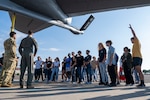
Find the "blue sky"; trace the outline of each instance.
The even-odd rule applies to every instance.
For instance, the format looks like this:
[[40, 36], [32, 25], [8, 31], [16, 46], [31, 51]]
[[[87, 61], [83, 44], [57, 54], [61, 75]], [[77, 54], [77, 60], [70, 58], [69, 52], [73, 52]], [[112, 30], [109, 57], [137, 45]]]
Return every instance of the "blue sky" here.
[[[34, 38], [38, 41], [39, 49], [37, 55], [37, 56], [41, 56], [44, 61], [46, 57], [52, 57], [53, 59], [58, 56], [61, 59], [68, 54], [68, 53], [73, 51], [76, 52], [81, 49], [83, 56], [87, 55], [85, 53], [86, 49], [87, 49], [91, 50], [91, 55], [98, 57], [98, 53], [97, 44], [100, 42], [105, 43], [106, 40], [111, 40], [113, 41], [113, 45], [116, 49], [117, 54], [120, 56], [122, 55], [124, 46], [128, 46], [130, 49], [132, 46], [130, 39], [132, 35], [128, 27], [131, 23], [140, 40], [142, 46], [143, 62], [142, 70], [143, 69], [150, 69], [149, 56], [150, 58], [150, 45], [148, 44], [150, 41], [150, 15], [149, 10], [150, 12], [150, 7], [143, 7], [139, 8], [128, 9], [109, 11], [105, 12], [95, 13], [92, 15], [96, 18], [95, 19], [83, 35], [75, 35], [73, 34], [69, 31], [62, 28], [56, 27], [58, 26], [53, 26], [38, 32], [34, 34]], [[11, 25], [10, 18], [7, 12], [1, 11], [0, 12], [0, 53], [4, 52], [3, 45], [4, 40], [8, 38], [9, 36], [10, 27]], [[85, 15], [83, 16], [73, 17], [72, 25], [76, 27], [80, 28], [82, 25], [90, 15]], [[20, 32], [17, 32], [17, 44], [18, 46], [21, 40], [21, 39], [25, 37], [26, 35]]]

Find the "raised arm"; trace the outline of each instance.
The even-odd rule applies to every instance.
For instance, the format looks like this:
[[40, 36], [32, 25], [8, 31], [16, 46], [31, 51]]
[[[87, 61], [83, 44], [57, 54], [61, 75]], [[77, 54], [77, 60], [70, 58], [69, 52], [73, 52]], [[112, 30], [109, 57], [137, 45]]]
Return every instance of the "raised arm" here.
[[133, 29], [130, 23], [129, 26], [129, 27], [132, 33], [134, 38], [138, 38], [137, 37], [134, 30]]

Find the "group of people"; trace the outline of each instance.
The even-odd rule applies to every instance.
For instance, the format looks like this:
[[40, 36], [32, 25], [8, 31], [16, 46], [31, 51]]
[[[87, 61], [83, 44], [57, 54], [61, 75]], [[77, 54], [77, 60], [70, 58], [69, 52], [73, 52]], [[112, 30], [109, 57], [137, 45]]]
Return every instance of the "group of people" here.
[[[133, 29], [131, 25], [129, 26], [131, 27], [129, 27], [133, 35], [133, 37], [131, 39], [132, 44], [133, 42], [132, 53], [131, 55], [130, 50], [128, 47], [126, 47], [122, 50], [124, 50], [124, 52], [121, 58], [122, 64], [124, 71], [126, 79], [126, 85], [132, 84], [130, 85], [134, 84], [133, 77], [131, 73], [131, 69], [134, 68], [136, 72], [138, 72], [140, 80], [141, 80], [140, 84], [137, 86], [145, 87], [144, 78], [144, 76], [141, 70], [142, 61], [141, 46], [141, 45], [138, 38], [137, 37], [134, 30]], [[137, 76], [136, 73], [135, 76]], [[137, 78], [136, 78], [137, 80], [139, 79]]]
[[[62, 81], [70, 81], [70, 80], [72, 76], [72, 81], [70, 82], [76, 83], [80, 83], [84, 81], [86, 84], [90, 84], [93, 82], [91, 81], [99, 81], [99, 85], [104, 84], [102, 85], [116, 86], [118, 73], [117, 72], [117, 67], [118, 57], [115, 51], [114, 47], [110, 46], [112, 45], [112, 43], [109, 39], [107, 42], [106, 40], [106, 44], [109, 48], [108, 53], [107, 52], [103, 44], [104, 43], [99, 43], [98, 46], [99, 51], [98, 49], [99, 56], [97, 60], [95, 56], [92, 57], [90, 54], [90, 50], [86, 50], [86, 57], [82, 56], [82, 52], [80, 51], [76, 52], [78, 53], [76, 54], [73, 52], [68, 54], [68, 57], [64, 57], [64, 59], [62, 63]], [[111, 81], [110, 85], [109, 82], [107, 72], [107, 64], [108, 66], [108, 71]], [[98, 69], [99, 73], [99, 80], [98, 80], [97, 71]], [[72, 54], [72, 58], [71, 56]], [[86, 81], [85, 79], [86, 77]]]
[[[96, 81], [99, 81], [99, 86], [100, 85], [104, 84], [102, 85], [117, 86], [115, 85], [119, 84], [119, 78], [117, 66], [118, 60], [119, 58], [115, 51], [115, 49], [112, 45], [112, 41], [111, 40], [107, 40], [109, 41], [106, 41], [106, 46], [108, 47], [108, 51], [106, 51], [106, 49], [103, 44], [104, 43], [99, 43], [98, 46], [98, 52], [99, 56], [97, 60], [95, 56], [92, 57], [90, 54], [90, 50], [86, 50], [86, 52], [87, 56], [83, 57], [81, 51], [78, 51], [76, 55], [75, 52], [69, 53], [67, 57], [64, 57], [62, 64], [62, 82], [66, 81], [74, 83], [79, 83], [84, 82], [87, 84], [91, 84], [93, 80]], [[132, 85], [135, 83], [133, 79], [132, 73], [132, 69], [135, 69], [139, 74], [139, 76], [141, 80], [140, 84], [137, 86], [145, 86], [144, 82], [144, 78], [141, 70], [142, 58], [141, 52], [140, 49], [140, 43], [134, 31], [130, 25], [129, 29], [130, 28], [134, 37], [130, 39], [133, 44], [132, 54], [131, 55], [130, 50], [128, 47], [124, 47], [123, 51], [123, 55], [121, 57], [121, 61], [126, 80], [126, 85]], [[38, 71], [36, 70], [40, 70], [42, 64], [44, 65], [44, 69], [45, 77], [47, 80], [47, 82], [56, 81], [58, 81], [58, 76], [60, 64], [59, 58], [57, 57], [53, 63], [51, 59], [50, 60], [50, 56], [45, 62], [38, 60], [35, 62], [36, 64], [35, 71], [35, 80], [37, 79], [36, 77], [36, 73], [38, 72], [40, 73], [39, 76], [41, 75], [43, 71]], [[99, 74], [99, 80], [98, 79], [97, 70], [98, 68]], [[109, 83], [108, 76], [110, 77], [110, 81]], [[40, 64], [39, 64], [36, 62], [40, 62]]]
[[[78, 53], [76, 56], [74, 52], [68, 54], [68, 57], [64, 57], [63, 61], [61, 65], [62, 65], [62, 82], [66, 81], [70, 82], [72, 78], [72, 82], [74, 83], [77, 82], [77, 78], [79, 83], [84, 80], [83, 74], [84, 70], [87, 74], [87, 83], [91, 83], [92, 81], [92, 73], [95, 73], [94, 76], [95, 81], [99, 81], [98, 80], [96, 72], [97, 66], [97, 62], [96, 57], [93, 57], [93, 59], [91, 62], [92, 57], [89, 53], [91, 52], [88, 50], [86, 50], [86, 52], [87, 56], [84, 58], [81, 51], [78, 51]], [[58, 57], [57, 56], [53, 62], [51, 58], [51, 57], [45, 59], [47, 60], [43, 61], [42, 60], [39, 55], [34, 63], [35, 65], [35, 73], [34, 71], [35, 78], [35, 82], [38, 82], [41, 76], [42, 81], [46, 80], [48, 83], [52, 81], [58, 81], [58, 77], [60, 64], [60, 61]], [[44, 79], [43, 76], [43, 72], [44, 74]]]
[[[128, 47], [124, 47], [123, 51], [124, 51], [123, 55], [121, 57], [122, 66], [125, 74], [126, 81], [126, 85], [133, 85], [134, 83], [133, 77], [132, 75], [132, 71], [130, 70], [135, 69], [139, 75], [139, 77], [141, 81], [139, 85], [137, 86], [140, 87], [145, 87], [144, 78], [144, 76], [141, 70], [142, 61], [141, 46], [141, 45], [131, 25], [129, 27], [133, 35], [133, 37], [131, 39], [132, 44], [133, 42], [132, 53], [131, 55], [130, 50]], [[103, 70], [103, 69], [100, 68], [104, 68], [104, 71], [105, 72], [100, 73], [101, 74], [102, 82], [106, 84], [108, 81], [106, 70], [105, 59], [106, 61], [107, 66], [108, 70], [108, 73], [110, 77], [110, 81], [111, 81], [109, 85], [110, 86], [116, 86], [116, 79], [118, 79], [118, 74], [116, 73], [117, 57], [115, 53], [115, 49], [112, 45], [112, 43], [110, 40], [106, 41], [106, 45], [108, 48], [107, 57], [107, 61], [106, 58], [106, 51], [103, 45], [101, 44], [103, 43], [99, 43], [99, 59], [102, 59], [99, 62], [100, 72]], [[106, 81], [103, 81], [104, 80]]]
[[[76, 82], [80, 84], [83, 81], [85, 81], [85, 77], [83, 75], [84, 72], [86, 72], [86, 84], [91, 84], [92, 82], [92, 77], [93, 75], [96, 82], [97, 80], [96, 69], [99, 69], [99, 73], [100, 77], [99, 84], [102, 84], [112, 86], [116, 86], [117, 84], [118, 77], [117, 66], [118, 57], [115, 52], [115, 48], [112, 46], [112, 42], [113, 41], [109, 40], [105, 43], [108, 48], [107, 52], [103, 44], [104, 43], [99, 43], [98, 46], [98, 52], [99, 56], [97, 61], [95, 56], [93, 56], [93, 60], [92, 61], [92, 56], [90, 54], [90, 50], [86, 50], [86, 54], [88, 54], [84, 57], [82, 56], [82, 52], [78, 51], [76, 55], [74, 52], [68, 54], [68, 57], [64, 57], [62, 64], [62, 81], [71, 81], [74, 83]], [[34, 62], [33, 59], [37, 52], [37, 43], [33, 37], [32, 39], [32, 33], [30, 30], [27, 37], [22, 40], [20, 45], [19, 48], [19, 52], [22, 57], [21, 59], [20, 72], [21, 70], [20, 79], [20, 88], [24, 88], [23, 80], [26, 69], [27, 67], [28, 71], [27, 88], [30, 89], [30, 88], [34, 88], [32, 84], [33, 75], [33, 71], [35, 76], [35, 81], [39, 81], [41, 75], [44, 82], [44, 78], [49, 82], [54, 81], [58, 81], [58, 76], [60, 64], [59, 58], [57, 56], [54, 61], [49, 57], [46, 61], [42, 61], [40, 57]], [[137, 85], [143, 87], [145, 86], [144, 82], [144, 78], [143, 74], [141, 70], [142, 61], [141, 46], [139, 41], [133, 29], [130, 24], [130, 28], [133, 35], [133, 38], [131, 38], [131, 42], [133, 43], [132, 54], [130, 53], [130, 49], [127, 47], [123, 48], [124, 52], [121, 58], [121, 60], [125, 75], [126, 79], [126, 85], [133, 85], [134, 83], [133, 78], [131, 73], [131, 69], [134, 68], [138, 73], [141, 81], [139, 85]], [[10, 38], [5, 41], [4, 44], [5, 51], [4, 56], [3, 65], [0, 77], [0, 86], [5, 87], [10, 87], [12, 83], [11, 84], [11, 79], [16, 66], [17, 60], [18, 62], [16, 55], [16, 43], [15, 41], [16, 37], [16, 33], [14, 32], [10, 32]], [[108, 79], [107, 70], [110, 78], [110, 83]], [[35, 64], [35, 72], [33, 69], [33, 64]], [[42, 72], [46, 73], [45, 74], [43, 79], [43, 75]], [[44, 66], [44, 69], [42, 69], [42, 66]]]
[[[50, 57], [46, 58], [45, 62], [43, 61], [42, 60], [40, 56], [38, 56], [36, 61], [34, 62], [35, 66], [34, 77], [35, 75], [35, 82], [38, 82], [41, 76], [42, 81], [46, 80], [48, 82], [55, 81], [53, 80], [58, 81], [58, 76], [60, 64], [60, 61], [58, 57], [55, 58], [53, 63], [52, 59]], [[44, 72], [44, 76], [43, 74]]]
[[[96, 57], [93, 56], [93, 60], [92, 61], [92, 56], [90, 54], [90, 50], [86, 50], [86, 52], [87, 56], [85, 57], [82, 56], [82, 52], [80, 51], [79, 50], [75, 56], [75, 52], [73, 52], [70, 54], [69, 52], [68, 57], [64, 57], [62, 64], [62, 82], [67, 81], [71, 81], [73, 83], [77, 83], [75, 82], [81, 83], [83, 81], [87, 81], [86, 84], [91, 84], [92, 80], [92, 75], [94, 75], [94, 80], [97, 81], [98, 81], [97, 75], [96, 72], [97, 66], [97, 62]], [[84, 77], [84, 76], [86, 72], [86, 77]], [[71, 78], [72, 80], [72, 81], [70, 80]], [[72, 58], [71, 56], [72, 54]]]

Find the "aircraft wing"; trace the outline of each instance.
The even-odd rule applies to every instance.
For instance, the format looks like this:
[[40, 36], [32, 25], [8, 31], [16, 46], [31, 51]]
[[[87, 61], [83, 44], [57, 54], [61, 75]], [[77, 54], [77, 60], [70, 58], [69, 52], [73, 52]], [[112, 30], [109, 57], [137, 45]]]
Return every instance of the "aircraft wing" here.
[[12, 20], [12, 15], [13, 13], [11, 12], [15, 12], [15, 13], [17, 20], [16, 19], [15, 29], [24, 33], [27, 33], [28, 31], [29, 30], [33, 30], [31, 31], [36, 32], [46, 28], [53, 25], [52, 23], [48, 23], [48, 21], [52, 20], [51, 19], [45, 18], [43, 18], [43, 16], [31, 11], [24, 8], [23, 7], [16, 4], [8, 0], [0, 0], [0, 10], [3, 10], [8, 11], [11, 18]]
[[[35, 3], [34, 7], [31, 6], [33, 5], [27, 5], [29, 4], [31, 0], [0, 0], [0, 10], [4, 10], [10, 12], [10, 16], [12, 17], [12, 12], [16, 13], [16, 21], [15, 28], [20, 31], [24, 33], [25, 33], [29, 30], [33, 30], [33, 32], [36, 32], [48, 27], [52, 25], [55, 25], [69, 30], [75, 34], [82, 34], [83, 32], [89, 25], [92, 22], [93, 18], [92, 16], [87, 22], [85, 23], [81, 29], [78, 29], [66, 23], [63, 22], [64, 18], [65, 18], [87, 14], [99, 12], [106, 11], [121, 9], [126, 9], [141, 6], [149, 6], [150, 4], [150, 0], [42, 0], [44, 3], [49, 4], [45, 7], [46, 6], [42, 6], [45, 12], [44, 14], [39, 12], [38, 12], [41, 8], [38, 10], [34, 9], [40, 7]], [[32, 0], [32, 4], [34, 4], [35, 1], [40, 3], [41, 0]], [[66, 15], [68, 17], [63, 17], [62, 15]], [[48, 12], [51, 7], [51, 12]], [[48, 16], [44, 15], [47, 14], [48, 14]], [[48, 7], [47, 9], [45, 8]]]
[[[24, 32], [22, 33], [26, 33], [29, 31], [27, 30], [32, 30], [33, 32], [37, 32], [41, 30], [49, 27], [53, 25], [50, 23], [48, 23], [44, 21], [30, 17], [24, 16], [20, 14], [16, 13], [16, 18], [17, 18], [15, 26], [15, 28], [19, 31]], [[9, 12], [9, 14], [12, 20], [12, 17], [13, 13]]]
[[99, 12], [112, 10], [119, 9], [126, 9], [135, 7], [150, 6], [150, 0], [56, 0], [61, 9], [65, 12], [64, 13], [71, 17], [73, 16], [77, 16], [86, 14]]

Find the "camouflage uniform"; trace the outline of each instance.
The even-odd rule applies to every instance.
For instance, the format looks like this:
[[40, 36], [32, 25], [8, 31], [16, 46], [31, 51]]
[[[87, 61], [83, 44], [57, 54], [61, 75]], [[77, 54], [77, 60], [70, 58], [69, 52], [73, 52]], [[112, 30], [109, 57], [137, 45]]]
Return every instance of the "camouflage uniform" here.
[[4, 47], [5, 51], [4, 55], [3, 66], [2, 72], [0, 78], [0, 83], [2, 86], [6, 86], [11, 85], [12, 76], [16, 67], [16, 43], [15, 39], [11, 38], [7, 39], [4, 43]]
[[[19, 48], [19, 52], [21, 55], [22, 56], [21, 61], [20, 72], [21, 70], [20, 79], [20, 85], [22, 88], [24, 81], [23, 83], [23, 78], [27, 67], [28, 70], [27, 73], [28, 71], [27, 86], [27, 87], [32, 85], [33, 73], [34, 69], [33, 71], [34, 58], [34, 54], [35, 56], [37, 52], [37, 42], [34, 40], [35, 39], [29, 36], [28, 36], [22, 40], [20, 45]], [[33, 50], [33, 45], [34, 47], [34, 53]]]

